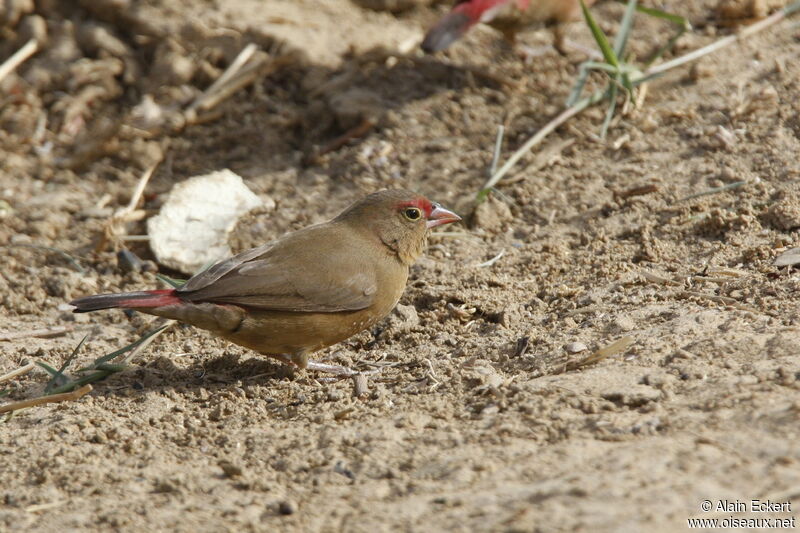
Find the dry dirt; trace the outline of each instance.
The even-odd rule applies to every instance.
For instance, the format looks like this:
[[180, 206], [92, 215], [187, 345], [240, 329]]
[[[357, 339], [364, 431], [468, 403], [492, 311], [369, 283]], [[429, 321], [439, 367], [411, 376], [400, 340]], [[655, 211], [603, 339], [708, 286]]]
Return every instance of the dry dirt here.
[[[151, 325], [150, 317], [114, 312], [73, 316], [65, 302], [87, 293], [160, 287], [151, 262], [131, 273], [117, 263], [116, 242], [99, 239], [112, 211], [126, 205], [144, 168], [164, 157], [144, 195], [145, 216], [153, 215], [172, 185], [195, 174], [228, 167], [277, 207], [238, 230], [231, 242], [241, 248], [327, 218], [370, 190], [400, 186], [415, 189], [470, 216], [469, 224], [434, 233], [397, 312], [377, 327], [321, 354], [317, 358], [361, 368], [383, 364], [366, 397], [354, 398], [352, 381], [323, 382], [319, 376], [290, 370], [189, 327], [166, 332], [128, 370], [101, 382], [81, 400], [22, 410], [0, 424], [0, 530], [17, 531], [683, 531], [688, 517], [729, 517], [733, 513], [700, 511], [700, 501], [769, 499], [794, 506], [787, 515], [734, 514], [738, 517], [796, 516], [800, 498], [800, 271], [772, 266], [778, 254], [800, 243], [800, 35], [795, 18], [651, 83], [644, 104], [613, 120], [607, 140], [598, 140], [604, 109], [595, 107], [562, 127], [511, 173], [487, 202], [474, 209], [474, 196], [486, 179], [497, 127], [505, 124], [504, 159], [561, 109], [583, 53], [564, 57], [547, 48], [551, 35], [535, 28], [520, 38], [542, 52], [528, 65], [490, 29], [479, 29], [443, 56], [396, 58], [390, 52], [413, 42], [446, 6], [417, 1], [400, 13], [367, 10], [347, 0], [76, 2], [8, 1], [0, 18], [0, 57], [7, 58], [31, 36], [49, 37], [43, 50], [0, 83], [0, 329], [4, 334], [67, 324], [76, 328], [61, 336], [0, 341], [0, 375], [36, 359], [58, 367], [88, 331], [92, 335], [71, 369], [134, 340]], [[192, 125], [146, 118], [145, 94], [164, 110], [184, 108], [250, 41], [269, 51], [277, 66]], [[686, 53], [731, 32], [731, 9], [719, 10], [716, 1], [662, 2], [663, 7], [689, 16], [696, 30], [680, 39], [673, 54]], [[630, 46], [640, 59], [667, 40], [669, 26], [640, 16]], [[48, 374], [40, 369], [1, 385], [6, 403], [41, 395]], [[574, 368], [593, 351], [629, 335], [631, 347], [593, 365]], [[367, 120], [377, 125], [363, 137], [320, 156], [341, 134]], [[624, 6], [604, 3], [594, 11], [604, 28], [613, 33]], [[571, 39], [591, 47], [589, 31], [575, 23]], [[152, 262], [146, 242], [126, 241], [133, 252]], [[126, 226], [131, 236], [146, 232], [142, 221]]]

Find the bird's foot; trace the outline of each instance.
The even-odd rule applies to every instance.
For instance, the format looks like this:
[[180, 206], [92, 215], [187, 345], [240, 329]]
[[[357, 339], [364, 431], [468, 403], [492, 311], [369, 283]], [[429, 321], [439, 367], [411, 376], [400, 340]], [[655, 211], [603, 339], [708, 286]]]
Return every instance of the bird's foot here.
[[380, 372], [380, 368], [372, 370], [362, 371], [355, 370], [344, 366], [323, 363], [308, 359], [307, 353], [299, 353], [294, 355], [278, 354], [271, 354], [272, 357], [290, 366], [303, 370], [303, 369], [332, 374], [338, 377], [352, 377], [358, 375], [371, 375]]
[[568, 55], [570, 51], [577, 51], [586, 55], [591, 60], [602, 61], [604, 58], [601, 52], [597, 49], [569, 39], [565, 39], [557, 49], [558, 51], [564, 55]]
[[517, 55], [524, 63], [525, 65], [529, 65], [533, 64], [535, 60], [551, 52], [553, 47], [549, 46], [540, 46], [534, 47], [523, 44], [515, 44], [514, 48]]
[[520, 59], [527, 65], [530, 65], [540, 58], [552, 52], [554, 47], [559, 54], [568, 57], [575, 51], [586, 55], [589, 59], [603, 61], [603, 56], [599, 51], [570, 39], [566, 39], [554, 46], [538, 46], [534, 47], [523, 44], [515, 44], [515, 51]]
[[357, 375], [368, 375], [375, 374], [381, 371], [381, 369], [377, 369], [365, 371], [357, 371], [344, 366], [327, 364], [311, 360], [309, 360], [306, 369], [328, 373], [343, 377], [351, 377]]

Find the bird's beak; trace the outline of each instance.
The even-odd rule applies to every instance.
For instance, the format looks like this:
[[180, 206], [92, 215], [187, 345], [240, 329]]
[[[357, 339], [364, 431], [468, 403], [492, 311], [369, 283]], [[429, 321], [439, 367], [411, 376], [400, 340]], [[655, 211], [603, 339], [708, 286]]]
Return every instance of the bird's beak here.
[[442, 207], [437, 204], [434, 204], [434, 208], [428, 217], [426, 225], [428, 229], [430, 229], [441, 225], [461, 221], [461, 217], [449, 210]]

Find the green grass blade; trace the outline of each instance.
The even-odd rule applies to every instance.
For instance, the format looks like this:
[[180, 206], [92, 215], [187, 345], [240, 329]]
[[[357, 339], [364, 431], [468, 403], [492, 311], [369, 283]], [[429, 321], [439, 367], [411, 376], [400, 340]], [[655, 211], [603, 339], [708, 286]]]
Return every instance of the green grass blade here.
[[621, 22], [619, 31], [615, 38], [614, 47], [615, 54], [618, 58], [624, 56], [624, 53], [632, 27], [637, 4], [637, 0], [629, 0]]
[[636, 9], [640, 12], [656, 18], [668, 21], [684, 29], [684, 31], [688, 31], [692, 30], [691, 23], [685, 17], [667, 12], [654, 8], [639, 5]]
[[107, 370], [100, 370], [81, 377], [54, 389], [49, 393], [54, 394], [58, 394], [66, 392], [70, 392], [87, 384], [96, 382], [104, 379], [114, 373], [114, 372]]
[[[55, 388], [70, 382], [72, 380], [63, 374], [68, 366], [78, 353], [91, 334], [87, 334], [79, 343], [57, 371], [53, 374], [51, 374], [51, 378], [46, 385], [44, 389], [46, 394], [51, 392]], [[39, 365], [43, 367], [49, 366], [43, 363]]]
[[110, 372], [116, 373], [117, 372], [121, 372], [129, 368], [129, 365], [108, 363], [104, 363], [97, 366], [97, 370], [105, 371]]
[[609, 104], [603, 124], [601, 128], [600, 136], [601, 140], [606, 138], [607, 132], [614, 115], [616, 107], [616, 101], [618, 90], [618, 85], [615, 83], [611, 83], [609, 87]]
[[583, 92], [588, 76], [590, 68], [589, 63], [591, 62], [583, 62], [579, 68], [579, 74], [575, 84], [566, 102], [565, 107], [569, 108], [577, 102]]
[[605, 61], [615, 67], [619, 67], [619, 61], [610, 44], [607, 37], [594, 19], [586, 6], [584, 0], [581, 0], [581, 5], [584, 17], [592, 33], [594, 38], [604, 57]]
[[172, 278], [157, 273], [156, 278], [175, 289], [179, 289], [185, 284], [187, 280], [184, 280]]
[[37, 365], [42, 368], [46, 371], [52, 376], [53, 376], [57, 375], [59, 371], [52, 367], [48, 364], [44, 362], [40, 361], [36, 361]]
[[151, 330], [141, 337], [132, 343], [124, 347], [109, 354], [103, 356], [95, 360], [92, 365], [81, 370], [93, 370], [98, 368], [102, 365], [109, 362], [119, 356], [137, 347], [151, 337], [159, 333], [170, 325], [167, 324]]

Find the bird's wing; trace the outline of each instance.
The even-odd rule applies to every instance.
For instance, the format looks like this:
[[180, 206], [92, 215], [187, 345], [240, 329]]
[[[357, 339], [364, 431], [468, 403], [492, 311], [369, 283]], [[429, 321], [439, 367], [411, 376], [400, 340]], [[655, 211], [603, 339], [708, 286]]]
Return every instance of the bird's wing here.
[[275, 311], [332, 312], [364, 309], [372, 304], [377, 290], [376, 270], [364, 262], [354, 243], [343, 240], [339, 234], [326, 225], [299, 231], [267, 245], [242, 253], [214, 266], [189, 280], [177, 293], [182, 299], [195, 302], [211, 302], [235, 304]]

